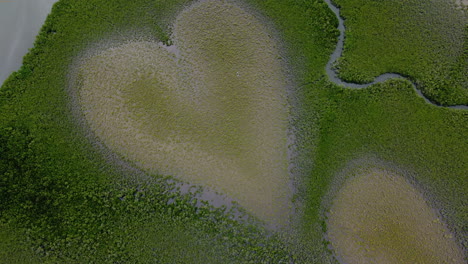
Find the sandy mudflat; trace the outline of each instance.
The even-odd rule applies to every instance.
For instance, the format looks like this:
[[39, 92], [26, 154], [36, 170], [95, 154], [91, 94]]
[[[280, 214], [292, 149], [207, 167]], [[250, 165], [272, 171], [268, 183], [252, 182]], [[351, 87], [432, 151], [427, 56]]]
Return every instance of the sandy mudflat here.
[[468, 0], [456, 0], [455, 2], [457, 6], [466, 8], [467, 6], [468, 8]]
[[356, 177], [349, 178], [333, 200], [328, 221], [328, 237], [337, 256], [344, 263], [382, 263], [435, 263], [464, 263], [462, 251], [457, 245], [451, 233], [438, 217], [435, 211], [430, 207], [419, 192], [401, 176], [381, 169], [369, 169], [361, 171]]
[[192, 183], [211, 187], [228, 195], [249, 211], [270, 225], [285, 225], [291, 207], [287, 153], [288, 106], [286, 97], [288, 81], [279, 50], [269, 31], [262, 22], [242, 8], [228, 1], [207, 0], [198, 2], [188, 7], [177, 16], [173, 26], [173, 46], [168, 47], [152, 42], [127, 42], [83, 60], [78, 75], [81, 83], [79, 89], [79, 100], [90, 129], [112, 150], [124, 156], [138, 166], [149, 171], [179, 177]]

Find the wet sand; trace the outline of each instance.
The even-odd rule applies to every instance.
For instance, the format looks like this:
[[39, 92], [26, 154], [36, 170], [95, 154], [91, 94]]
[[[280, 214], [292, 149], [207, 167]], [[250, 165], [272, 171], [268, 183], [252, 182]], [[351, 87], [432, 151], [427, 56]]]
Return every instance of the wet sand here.
[[353, 177], [348, 178], [333, 200], [328, 219], [328, 238], [335, 253], [340, 262], [349, 264], [356, 263], [362, 264], [367, 263], [464, 263], [463, 253], [448, 229], [418, 191], [402, 177], [394, 173], [381, 169], [371, 168], [362, 170]]
[[78, 70], [79, 100], [86, 120], [93, 133], [113, 151], [117, 152], [137, 166], [150, 172], [176, 176], [191, 183], [204, 185], [226, 194], [270, 226], [282, 226], [286, 224], [291, 210], [291, 194], [287, 152], [288, 107], [287, 98], [288, 79], [279, 49], [269, 30], [259, 19], [232, 2], [208, 0], [198, 2], [188, 7], [177, 16], [173, 26], [173, 46], [168, 47], [159, 43], [138, 41], [124, 43], [85, 59]]

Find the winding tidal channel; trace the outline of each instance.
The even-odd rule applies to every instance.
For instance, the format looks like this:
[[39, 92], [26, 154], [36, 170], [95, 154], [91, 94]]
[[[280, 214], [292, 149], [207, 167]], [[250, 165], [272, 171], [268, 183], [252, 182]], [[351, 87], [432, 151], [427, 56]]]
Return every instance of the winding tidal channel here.
[[339, 22], [338, 29], [340, 33], [336, 47], [335, 51], [332, 54], [326, 66], [326, 72], [330, 80], [336, 84], [352, 89], [363, 89], [375, 84], [384, 82], [390, 79], [402, 79], [409, 80], [417, 94], [421, 97], [428, 103], [438, 107], [445, 107], [455, 109], [461, 109], [468, 110], [468, 106], [466, 105], [442, 106], [432, 102], [418, 89], [414, 82], [403, 76], [399, 74], [395, 73], [385, 73], [377, 77], [371, 82], [366, 84], [362, 84], [352, 83], [341, 80], [338, 76], [337, 72], [332, 68], [335, 63], [337, 59], [341, 57], [344, 49], [345, 32], [344, 19], [340, 16], [340, 12], [339, 8], [333, 5], [330, 0], [324, 0], [336, 16]]

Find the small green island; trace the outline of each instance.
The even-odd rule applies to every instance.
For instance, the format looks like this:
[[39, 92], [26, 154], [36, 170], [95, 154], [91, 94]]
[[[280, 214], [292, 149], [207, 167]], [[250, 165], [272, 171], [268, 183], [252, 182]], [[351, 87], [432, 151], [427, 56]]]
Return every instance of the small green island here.
[[0, 87], [0, 263], [435, 263], [466, 263], [468, 259], [468, 9], [466, 1], [434, 0], [379, 1], [361, 0], [58, 0], [22, 64]]

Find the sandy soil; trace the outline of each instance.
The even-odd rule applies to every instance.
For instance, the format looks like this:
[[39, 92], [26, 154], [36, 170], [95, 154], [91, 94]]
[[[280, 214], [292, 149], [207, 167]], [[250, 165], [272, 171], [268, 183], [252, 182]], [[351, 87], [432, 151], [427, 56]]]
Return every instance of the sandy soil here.
[[468, 6], [468, 0], [455, 0], [456, 5], [461, 8], [467, 8]]
[[328, 221], [328, 237], [334, 251], [341, 262], [346, 263], [382, 263], [464, 263], [462, 251], [457, 245], [451, 233], [438, 217], [436, 213], [427, 203], [419, 192], [401, 176], [381, 169], [367, 169], [356, 176], [348, 179], [333, 200]]
[[94, 133], [111, 149], [148, 171], [177, 176], [192, 183], [208, 186], [227, 194], [260, 219], [273, 226], [280, 226], [286, 224], [291, 206], [287, 153], [288, 106], [286, 97], [288, 82], [279, 51], [267, 28], [255, 17], [236, 5], [228, 1], [207, 0], [198, 2], [187, 8], [179, 14], [173, 26], [173, 46], [167, 47], [161, 44], [149, 42], [129, 42], [107, 50], [84, 60], [78, 73], [80, 101], [85, 117]]

